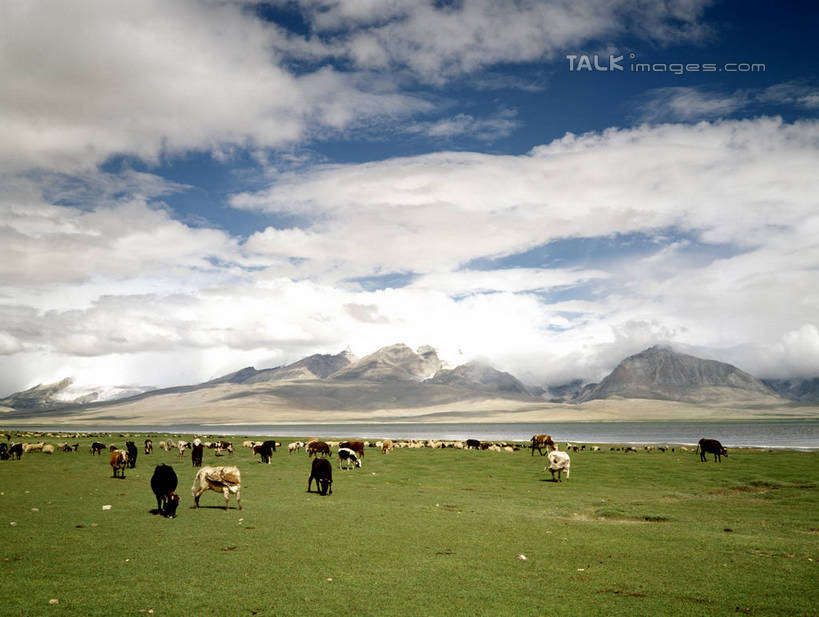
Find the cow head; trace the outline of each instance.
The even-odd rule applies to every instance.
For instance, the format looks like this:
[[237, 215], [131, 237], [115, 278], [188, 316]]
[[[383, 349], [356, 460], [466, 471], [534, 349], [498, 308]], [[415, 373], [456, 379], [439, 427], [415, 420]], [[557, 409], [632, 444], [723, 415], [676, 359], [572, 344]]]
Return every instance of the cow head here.
[[327, 478], [322, 478], [318, 480], [319, 487], [319, 491], [320, 495], [327, 495], [333, 481]]
[[161, 513], [164, 516], [170, 518], [175, 518], [177, 509], [180, 501], [180, 497], [172, 491], [166, 496], [164, 507]]

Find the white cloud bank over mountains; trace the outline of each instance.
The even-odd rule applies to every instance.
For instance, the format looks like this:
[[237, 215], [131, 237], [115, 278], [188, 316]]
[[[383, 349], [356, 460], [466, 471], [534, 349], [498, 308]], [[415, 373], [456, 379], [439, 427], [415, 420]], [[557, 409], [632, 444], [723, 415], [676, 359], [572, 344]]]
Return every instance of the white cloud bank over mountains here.
[[[219, 230], [190, 227], [143, 201], [129, 201], [87, 210], [55, 206], [24, 192], [25, 207], [15, 206], [15, 194], [2, 202], [0, 354], [8, 390], [17, 387], [16, 371], [42, 367], [36, 379], [93, 371], [95, 383], [100, 362], [117, 375], [110, 383], [168, 384], [199, 381], [242, 364], [269, 365], [350, 346], [360, 355], [399, 340], [413, 346], [432, 343], [452, 365], [479, 355], [530, 381], [554, 382], [580, 375], [595, 380], [625, 356], [658, 341], [672, 340], [762, 376], [819, 373], [816, 328], [819, 281], [819, 216], [816, 209], [819, 123], [762, 119], [648, 127], [564, 137], [521, 156], [442, 153], [352, 165], [327, 165], [302, 174], [282, 174], [267, 190], [235, 196], [234, 207], [297, 213], [305, 223], [297, 229], [268, 228], [243, 240]], [[567, 238], [627, 238], [635, 234], [649, 238], [647, 247], [584, 267], [574, 264], [502, 268], [496, 260]], [[367, 290], [355, 278], [406, 273], [402, 287]], [[488, 266], [469, 267], [482, 258]]]

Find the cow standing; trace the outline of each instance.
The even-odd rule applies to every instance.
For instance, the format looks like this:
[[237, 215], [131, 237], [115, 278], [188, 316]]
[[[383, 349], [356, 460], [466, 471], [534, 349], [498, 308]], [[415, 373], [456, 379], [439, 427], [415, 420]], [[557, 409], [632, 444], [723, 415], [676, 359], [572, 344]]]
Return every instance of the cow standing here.
[[196, 443], [200, 440], [195, 440], [191, 448], [192, 452], [191, 456], [192, 460], [192, 465], [195, 467], [201, 467], [203, 459], [203, 451], [204, 447], [202, 443]]
[[128, 454], [128, 468], [133, 469], [136, 463], [138, 451], [133, 441], [126, 441], [126, 450]]
[[111, 453], [110, 460], [110, 464], [113, 470], [113, 478], [119, 477], [123, 479], [125, 478], [125, 469], [128, 463], [128, 455], [127, 451], [119, 449], [114, 449]]

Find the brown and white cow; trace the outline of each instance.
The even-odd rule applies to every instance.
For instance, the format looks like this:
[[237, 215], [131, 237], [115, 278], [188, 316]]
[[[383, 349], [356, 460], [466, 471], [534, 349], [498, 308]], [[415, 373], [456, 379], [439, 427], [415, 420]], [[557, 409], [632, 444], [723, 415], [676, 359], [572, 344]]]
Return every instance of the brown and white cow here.
[[532, 437], [531, 442], [531, 453], [534, 454], [535, 449], [537, 449], [540, 455], [544, 455], [543, 449], [545, 448], [547, 453], [557, 449], [550, 435], [544, 434], [537, 434]]
[[113, 470], [113, 477], [125, 478], [125, 469], [128, 463], [128, 455], [127, 451], [120, 449], [116, 449], [111, 452], [110, 459], [110, 464]]
[[365, 446], [363, 441], [344, 441], [339, 443], [339, 448], [347, 448], [351, 450], [357, 454], [359, 458], [363, 458]]
[[[241, 477], [238, 467], [232, 466], [206, 466], [201, 468], [195, 476], [191, 491], [195, 504], [195, 508], [199, 508], [199, 498], [205, 491], [210, 490], [218, 492], [222, 492], [225, 498], [225, 509], [229, 510], [229, 495], [232, 493], [236, 495], [238, 510], [242, 509], [240, 497]], [[197, 481], [199, 485], [197, 490]]]

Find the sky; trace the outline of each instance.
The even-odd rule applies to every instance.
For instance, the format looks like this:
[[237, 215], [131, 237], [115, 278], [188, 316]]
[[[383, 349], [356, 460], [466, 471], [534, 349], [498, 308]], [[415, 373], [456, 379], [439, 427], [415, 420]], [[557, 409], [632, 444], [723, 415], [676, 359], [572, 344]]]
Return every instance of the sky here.
[[658, 343], [735, 365], [759, 377], [819, 376], [819, 49], [815, 43], [819, 6], [807, 2], [675, 0], [428, 1], [424, 0], [133, 0], [11, 0], [0, 4], [0, 377], [0, 395], [71, 376], [80, 384], [167, 386], [199, 382], [248, 366], [266, 368], [348, 348], [360, 357], [389, 344], [432, 345], [449, 366], [481, 359], [536, 386], [601, 379], [625, 357]]

